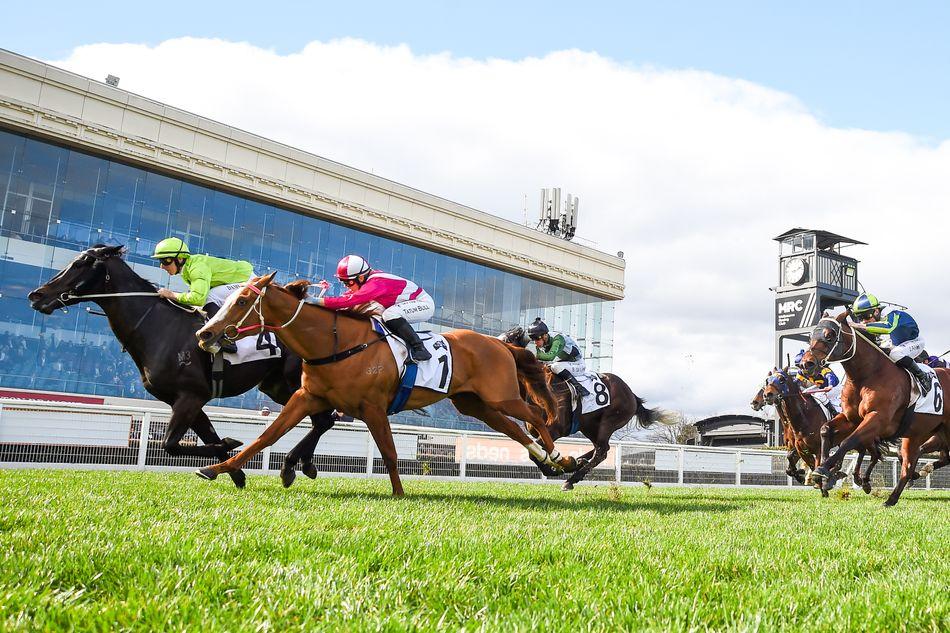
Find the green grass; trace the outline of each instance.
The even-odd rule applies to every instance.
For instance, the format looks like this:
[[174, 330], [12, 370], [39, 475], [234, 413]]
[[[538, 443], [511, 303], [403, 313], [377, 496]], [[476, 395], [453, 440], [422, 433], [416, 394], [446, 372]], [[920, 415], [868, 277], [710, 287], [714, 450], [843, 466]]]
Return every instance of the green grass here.
[[283, 490], [275, 477], [250, 477], [248, 489], [239, 492], [224, 481], [209, 483], [190, 475], [53, 471], [0, 471], [0, 629], [9, 630], [400, 630], [471, 629], [548, 631], [671, 630], [950, 631], [950, 519], [950, 493], [908, 491], [896, 508], [882, 509], [880, 499], [863, 496], [822, 499], [814, 491], [584, 487], [567, 494], [552, 486], [407, 481], [407, 498], [390, 499], [388, 481], [320, 478]]

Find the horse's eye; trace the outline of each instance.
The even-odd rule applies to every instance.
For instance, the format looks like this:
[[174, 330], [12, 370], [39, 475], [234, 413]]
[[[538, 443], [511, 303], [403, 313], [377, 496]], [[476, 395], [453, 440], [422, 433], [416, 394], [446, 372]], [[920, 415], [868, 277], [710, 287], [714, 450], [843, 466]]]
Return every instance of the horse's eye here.
[[237, 301], [237, 305], [242, 307], [246, 305], [247, 301], [247, 300], [243, 298], [239, 298]]
[[782, 376], [780, 377], [779, 378], [779, 382], [783, 383], [785, 382], [785, 378], [786, 377]]

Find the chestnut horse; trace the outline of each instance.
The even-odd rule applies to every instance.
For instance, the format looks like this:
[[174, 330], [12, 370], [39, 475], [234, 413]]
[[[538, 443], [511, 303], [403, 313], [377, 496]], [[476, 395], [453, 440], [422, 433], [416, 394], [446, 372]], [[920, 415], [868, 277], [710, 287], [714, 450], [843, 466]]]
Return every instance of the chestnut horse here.
[[[659, 409], [646, 408], [644, 400], [635, 395], [625, 381], [613, 374], [607, 373], [599, 374], [609, 394], [610, 404], [593, 412], [579, 415], [579, 425], [575, 428], [571, 394], [566, 382], [556, 376], [545, 367], [545, 377], [557, 402], [556, 418], [553, 422], [549, 420], [548, 430], [553, 440], [568, 436], [577, 430], [590, 440], [594, 448], [578, 459], [585, 461], [563, 484], [563, 490], [570, 490], [588, 475], [590, 471], [607, 457], [610, 447], [609, 443], [613, 433], [627, 425], [635, 416], [639, 425], [645, 428], [658, 421], [667, 423], [667, 413]], [[517, 326], [498, 336], [502, 341], [524, 349], [529, 342], [523, 327]], [[522, 395], [529, 400], [532, 393], [525, 377], [519, 374], [519, 378], [523, 384]]]
[[[387, 411], [399, 387], [398, 369], [390, 349], [365, 316], [332, 310], [306, 303], [308, 282], [302, 279], [282, 287], [273, 283], [275, 273], [249, 281], [239, 292], [234, 293], [215, 316], [196, 335], [202, 348], [213, 347], [223, 337], [233, 341], [259, 329], [274, 331], [289, 348], [304, 358], [302, 385], [262, 435], [232, 458], [196, 472], [207, 480], [240, 468], [260, 451], [274, 443], [305, 416], [334, 409], [364, 421], [373, 436], [388, 472], [394, 496], [404, 494], [397, 467], [397, 457]], [[426, 389], [413, 389], [403, 408], [422, 408], [448, 396], [460, 412], [477, 418], [522, 444], [536, 461], [553, 471], [577, 469], [574, 458], [559, 456], [546, 429], [544, 413], [554, 409], [539, 362], [528, 352], [470, 330], [454, 330], [443, 334], [452, 352], [453, 374], [446, 394]], [[534, 395], [546, 408], [528, 404], [519, 394], [518, 373], [527, 375]], [[523, 420], [540, 433], [542, 447], [529, 438], [521, 427], [507, 416]], [[252, 325], [243, 326], [250, 317]]]
[[[848, 434], [835, 454], [827, 457], [828, 448], [822, 448], [823, 461], [814, 474], [822, 479], [826, 489], [832, 479], [831, 472], [839, 467], [847, 452], [853, 449], [869, 450], [879, 441], [900, 438], [901, 475], [885, 506], [895, 506], [906, 484], [917, 476], [916, 467], [922, 445], [950, 445], [950, 407], [943, 407], [943, 416], [906, 413], [911, 396], [911, 377], [888, 358], [887, 354], [859, 331], [850, 326], [850, 309], [835, 318], [823, 317], [811, 334], [808, 348], [800, 366], [811, 375], [830, 362], [841, 362], [848, 378], [842, 392], [842, 411], [823, 430], [823, 436], [834, 431]], [[937, 379], [926, 397], [939, 401], [950, 387], [950, 370], [936, 369]], [[939, 436], [932, 441], [927, 441], [933, 436]]]
[[[762, 391], [764, 401], [768, 404], [774, 406], [783, 423], [785, 431], [785, 440], [789, 450], [788, 456], [789, 468], [786, 473], [801, 483], [808, 483], [803, 472], [796, 468], [799, 458], [814, 472], [818, 466], [821, 453], [821, 430], [827, 421], [822, 405], [801, 390], [800, 383], [786, 369], [774, 369], [767, 378]], [[853, 475], [854, 482], [867, 493], [871, 492], [871, 473], [881, 457], [880, 448], [876, 445], [870, 450], [871, 461], [865, 474], [861, 475], [861, 465], [865, 452], [861, 451], [857, 459]], [[837, 471], [836, 480], [845, 477], [843, 472]], [[822, 488], [822, 496], [828, 496], [828, 491]]]

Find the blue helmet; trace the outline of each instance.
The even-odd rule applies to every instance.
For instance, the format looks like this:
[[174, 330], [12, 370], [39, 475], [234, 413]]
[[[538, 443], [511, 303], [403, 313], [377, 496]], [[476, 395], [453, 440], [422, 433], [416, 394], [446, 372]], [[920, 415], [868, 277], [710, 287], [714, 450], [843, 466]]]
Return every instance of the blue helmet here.
[[855, 315], [861, 315], [869, 313], [880, 306], [880, 302], [875, 295], [868, 293], [862, 293], [854, 302], [851, 307], [852, 311]]

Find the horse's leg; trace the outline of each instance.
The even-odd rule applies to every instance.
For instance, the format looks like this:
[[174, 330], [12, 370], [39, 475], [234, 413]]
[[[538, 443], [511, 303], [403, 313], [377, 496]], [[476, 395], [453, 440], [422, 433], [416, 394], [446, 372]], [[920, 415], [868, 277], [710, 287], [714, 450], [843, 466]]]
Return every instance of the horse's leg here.
[[[882, 453], [876, 444], [874, 447], [869, 450], [870, 456], [870, 460], [866, 470], [859, 484], [866, 494], [870, 494], [872, 490], [871, 475], [875, 467], [881, 459]], [[858, 481], [858, 473], [856, 469], [855, 478], [856, 484]], [[864, 455], [859, 456], [859, 465], [860, 463], [860, 457]]]
[[[207, 445], [218, 446], [223, 447], [213, 456], [221, 461], [228, 459], [228, 452], [233, 447], [232, 443], [238, 440], [233, 440], [223, 445], [216, 432], [210, 420], [203, 410], [199, 409], [198, 414], [191, 426], [200, 439]], [[245, 474], [242, 470], [238, 470], [229, 474], [236, 487], [240, 488], [244, 488], [246, 484], [246, 478]]]
[[[835, 476], [831, 473], [838, 470], [848, 452], [855, 449], [869, 449], [877, 439], [878, 427], [881, 416], [877, 411], [872, 411], [863, 419], [861, 423], [839, 446], [835, 454], [826, 458], [814, 472], [814, 477], [823, 484], [822, 489], [827, 490], [835, 483]], [[836, 416], [832, 423], [840, 417]]]
[[803, 475], [797, 467], [800, 457], [796, 449], [792, 449], [788, 451], [786, 456], [788, 465], [786, 472], [787, 475], [802, 484], [805, 484], [805, 479]]
[[532, 460], [546, 477], [554, 477], [562, 474], [552, 468], [557, 465], [550, 462], [550, 458], [547, 452], [526, 434], [522, 428], [510, 419], [490, 407], [473, 393], [459, 393], [449, 396], [453, 403], [462, 414], [471, 416], [481, 420], [491, 428], [496, 431], [506, 435], [526, 448]]
[[272, 445], [298, 423], [303, 417], [328, 408], [329, 404], [301, 388], [292, 396], [276, 419], [264, 431], [260, 436], [236, 455], [225, 461], [196, 471], [199, 476], [208, 479], [215, 479], [220, 473], [231, 472], [239, 469], [265, 448]]
[[584, 479], [591, 470], [606, 459], [609, 451], [609, 444], [605, 441], [596, 445], [593, 452], [593, 456], [574, 472], [571, 475], [562, 486], [562, 490], [568, 491], [573, 489], [574, 485]]
[[[500, 413], [502, 418], [509, 416], [522, 420], [529, 424], [534, 425], [541, 434], [541, 444], [558, 466], [567, 472], [572, 472], [578, 468], [575, 458], [568, 456], [561, 456], [555, 448], [543, 420], [537, 417], [526, 402], [519, 399], [499, 402], [484, 402], [488, 407]], [[545, 434], [549, 443], [545, 444], [544, 440]]]
[[321, 436], [334, 425], [335, 421], [331, 410], [310, 416], [313, 427], [300, 442], [289, 451], [285, 457], [280, 473], [282, 483], [285, 488], [290, 486], [296, 477], [295, 470], [298, 461], [303, 461], [302, 472], [312, 479], [317, 477], [317, 470], [313, 463], [313, 457], [316, 446]]
[[939, 432], [924, 442], [920, 449], [920, 454], [923, 455], [933, 452], [937, 452], [942, 456], [935, 462], [926, 464], [919, 472], [919, 476], [926, 476], [932, 473], [933, 471], [950, 464], [950, 443], [946, 443], [941, 438]]
[[902, 441], [900, 450], [901, 462], [901, 475], [893, 491], [884, 504], [885, 507], [890, 507], [896, 505], [903, 490], [913, 475], [919, 455], [920, 444], [912, 439], [904, 437]]
[[223, 451], [227, 451], [239, 446], [241, 442], [231, 439], [226, 443], [220, 440], [200, 446], [184, 446], [180, 444], [182, 438], [203, 413], [201, 409], [205, 403], [199, 398], [187, 395], [176, 400], [172, 407], [172, 414], [165, 434], [162, 441], [162, 447], [169, 455], [178, 456], [216, 457]]
[[361, 418], [369, 429], [383, 460], [390, 478], [393, 496], [403, 496], [404, 493], [398, 470], [397, 456], [390, 424], [385, 411], [377, 406], [365, 402], [361, 409]]

